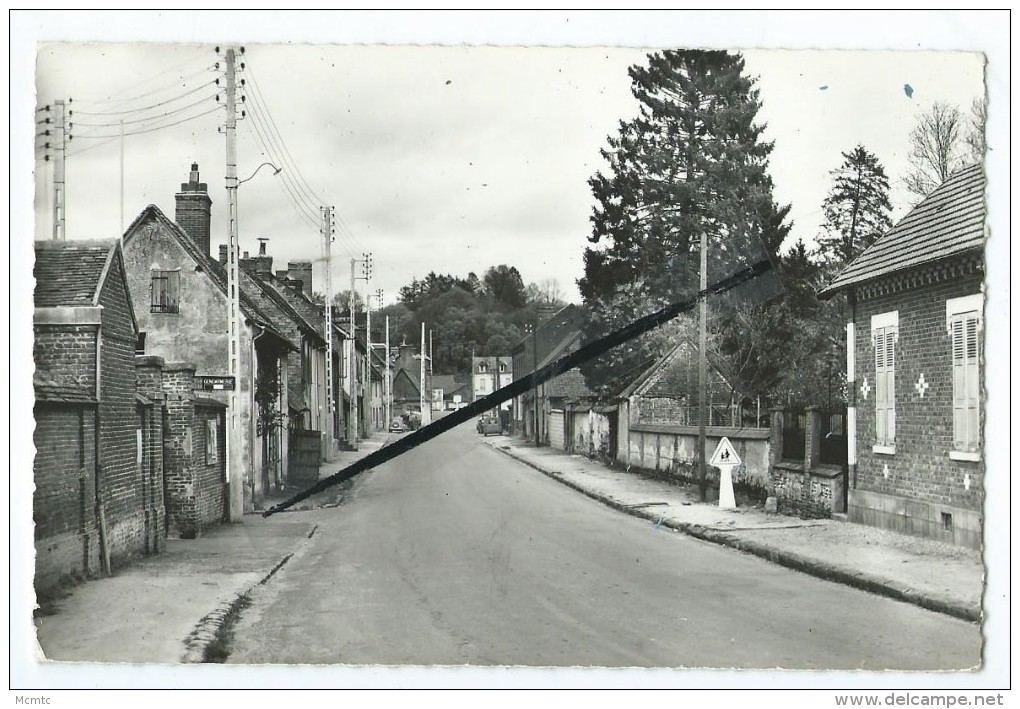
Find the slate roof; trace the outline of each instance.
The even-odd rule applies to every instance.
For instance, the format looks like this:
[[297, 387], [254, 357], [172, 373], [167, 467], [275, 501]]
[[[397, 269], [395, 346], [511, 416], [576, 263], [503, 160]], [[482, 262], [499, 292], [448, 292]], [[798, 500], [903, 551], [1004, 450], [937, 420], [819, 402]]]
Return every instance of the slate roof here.
[[36, 241], [34, 275], [36, 280], [34, 298], [36, 307], [85, 306], [97, 305], [108, 265], [113, 260], [119, 241], [108, 240]]
[[985, 177], [981, 165], [973, 165], [957, 171], [915, 207], [888, 232], [881, 237], [848, 266], [832, 283], [818, 293], [820, 298], [826, 299], [843, 289], [911, 268], [983, 248], [985, 239]]

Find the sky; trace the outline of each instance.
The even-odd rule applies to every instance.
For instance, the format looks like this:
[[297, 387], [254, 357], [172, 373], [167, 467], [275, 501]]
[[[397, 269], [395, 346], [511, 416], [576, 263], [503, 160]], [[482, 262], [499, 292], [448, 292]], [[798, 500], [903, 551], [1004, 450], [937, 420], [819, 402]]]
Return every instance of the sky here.
[[[897, 217], [907, 208], [900, 181], [906, 168], [907, 135], [917, 115], [937, 99], [965, 107], [982, 92], [982, 65], [978, 56], [952, 51], [986, 52], [989, 97], [989, 322], [1009, 323], [1009, 17], [962, 11], [888, 12], [678, 12], [295, 13], [291, 12], [30, 12], [11, 14], [10, 274], [11, 402], [31, 402], [31, 337], [31, 278], [32, 246], [27, 234], [45, 238], [51, 230], [46, 166], [33, 148], [36, 103], [70, 96], [80, 107], [68, 167], [68, 237], [113, 237], [151, 202], [172, 217], [175, 194], [196, 160], [213, 199], [213, 243], [225, 242], [224, 140], [214, 115], [124, 140], [124, 215], [120, 214], [120, 140], [88, 140], [86, 122], [112, 122], [98, 113], [145, 105], [125, 98], [171, 98], [212, 79], [216, 44], [240, 43], [273, 125], [286, 145], [286, 169], [277, 176], [265, 168], [238, 189], [242, 249], [257, 250], [257, 237], [267, 237], [278, 268], [288, 260], [321, 258], [322, 240], [291, 200], [285, 186], [300, 180], [314, 196], [335, 206], [345, 225], [334, 248], [334, 284], [350, 283], [350, 257], [373, 252], [375, 288], [391, 303], [401, 286], [431, 270], [462, 275], [504, 262], [519, 268], [526, 283], [555, 278], [573, 301], [592, 205], [587, 181], [602, 165], [599, 151], [620, 121], [634, 114], [626, 68], [643, 60], [649, 48], [698, 47], [744, 50], [748, 73], [758, 76], [768, 139], [776, 141], [770, 166], [777, 202], [792, 204], [793, 236], [810, 242], [818, 230], [829, 172], [858, 141], [877, 155], [892, 179]], [[451, 675], [410, 667], [400, 674], [308, 674], [306, 686], [336, 686], [338, 679], [360, 686], [582, 686], [820, 687], [956, 688], [1006, 686], [1008, 647], [1003, 624], [989, 624], [984, 671], [962, 675], [705, 673], [619, 672], [602, 676], [576, 671]], [[103, 680], [134, 686], [221, 686], [222, 676], [158, 668], [43, 668], [15, 656], [12, 673], [30, 686], [78, 686]], [[987, 599], [993, 618], [1005, 614], [1011, 489], [1006, 476], [989, 475], [986, 526], [986, 558], [991, 561]], [[1009, 398], [1004, 387], [988, 388], [987, 469], [1009, 471]], [[239, 129], [239, 175], [243, 180], [267, 159], [248, 118]], [[988, 329], [987, 371], [1009, 371], [1008, 327]], [[26, 556], [15, 547], [13, 597], [30, 603], [31, 545]], [[290, 686], [280, 667], [230, 675], [244, 686]], [[31, 648], [30, 622], [17, 615], [12, 623], [12, 647]], [[32, 446], [11, 445], [11, 470], [31, 469]], [[30, 528], [30, 505], [11, 505], [11, 530]], [[13, 423], [11, 440], [29, 440], [32, 418], [20, 414]], [[30, 499], [30, 476], [12, 476], [12, 499]], [[200, 89], [176, 105], [212, 99]], [[78, 46], [37, 48], [58, 39]], [[101, 39], [107, 47], [80, 46]]]
[[[517, 267], [526, 283], [556, 280], [565, 298], [576, 303], [593, 204], [588, 179], [606, 166], [599, 153], [620, 123], [636, 114], [627, 68], [645, 61], [649, 50], [613, 47], [438, 47], [245, 42], [244, 118], [238, 126], [238, 176], [243, 180], [266, 160], [284, 170], [264, 169], [238, 189], [240, 249], [255, 252], [262, 236], [279, 269], [289, 260], [316, 260], [315, 290], [323, 290], [323, 240], [319, 234], [319, 205], [333, 205], [340, 220], [332, 251], [334, 291], [350, 286], [351, 260], [372, 253], [371, 292], [382, 289], [384, 304], [394, 301], [400, 287], [430, 271], [465, 276], [502, 263]], [[196, 161], [213, 201], [213, 254], [226, 237], [224, 109], [223, 45], [206, 44], [74, 43], [40, 44], [36, 70], [37, 108], [70, 97], [72, 133], [65, 170], [68, 238], [114, 237], [151, 202], [173, 218], [174, 194]], [[967, 110], [984, 92], [984, 57], [977, 52], [752, 50], [744, 50], [747, 74], [758, 78], [766, 138], [776, 144], [769, 164], [778, 203], [791, 204], [792, 238], [814, 242], [822, 218], [821, 205], [842, 153], [860, 143], [877, 155], [891, 179], [894, 217], [902, 216], [910, 202], [901, 182], [907, 168], [908, 135], [919, 114], [939, 100]], [[36, 239], [52, 234], [52, 162], [43, 161], [42, 138], [35, 153]], [[124, 125], [122, 205], [120, 119]], [[162, 130], [151, 128], [198, 116]]]

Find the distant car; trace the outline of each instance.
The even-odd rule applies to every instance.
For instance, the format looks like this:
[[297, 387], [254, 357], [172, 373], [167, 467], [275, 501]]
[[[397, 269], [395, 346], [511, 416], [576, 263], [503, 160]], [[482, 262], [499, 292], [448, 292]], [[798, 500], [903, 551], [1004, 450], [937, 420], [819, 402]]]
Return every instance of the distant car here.
[[408, 430], [406, 425], [401, 418], [394, 418], [389, 427], [389, 432], [396, 433], [402, 433]]
[[491, 434], [500, 435], [502, 432], [502, 428], [499, 419], [495, 417], [487, 416], [480, 419], [476, 427], [479, 433], [483, 434], [485, 437]]

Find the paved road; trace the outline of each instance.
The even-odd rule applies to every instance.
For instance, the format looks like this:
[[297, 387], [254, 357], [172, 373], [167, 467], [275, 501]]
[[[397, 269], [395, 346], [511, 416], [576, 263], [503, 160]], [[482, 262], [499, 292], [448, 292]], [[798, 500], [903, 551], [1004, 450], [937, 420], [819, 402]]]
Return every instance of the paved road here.
[[287, 565], [260, 590], [236, 627], [231, 662], [374, 664], [889, 669], [929, 670], [973, 667], [979, 663], [981, 640], [978, 626], [800, 574], [732, 550], [697, 541], [609, 509], [482, 444], [469, 423], [363, 476], [348, 501], [340, 508], [299, 513], [320, 524], [317, 531]]

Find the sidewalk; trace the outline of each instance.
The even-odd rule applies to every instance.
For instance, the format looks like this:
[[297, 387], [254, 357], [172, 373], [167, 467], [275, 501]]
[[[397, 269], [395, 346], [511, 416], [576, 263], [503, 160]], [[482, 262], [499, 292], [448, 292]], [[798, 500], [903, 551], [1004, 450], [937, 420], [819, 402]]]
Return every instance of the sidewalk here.
[[742, 507], [732, 511], [720, 510], [716, 504], [701, 503], [696, 491], [608, 466], [587, 458], [546, 447], [540, 448], [515, 437], [484, 438], [486, 444], [613, 508], [652, 521], [657, 528], [666, 527], [711, 542], [728, 546], [812, 575], [890, 597], [970, 621], [980, 621], [984, 574], [982, 556], [977, 551], [835, 519], [809, 520], [765, 513], [762, 507]]
[[[38, 641], [46, 658], [53, 661], [153, 663], [201, 662], [216, 639], [216, 633], [247, 592], [274, 575], [315, 532], [316, 526], [303, 515], [288, 515], [286, 511], [266, 520], [258, 513], [246, 514], [242, 524], [224, 524], [210, 529], [194, 540], [167, 539], [164, 553], [140, 558], [106, 578], [97, 578], [70, 588], [68, 595], [50, 603], [35, 616]], [[320, 479], [329, 475], [382, 446], [388, 438], [386, 433], [379, 433], [360, 443], [358, 451], [345, 451], [320, 468]], [[297, 509], [339, 505], [348, 487], [341, 484], [304, 501]], [[296, 488], [272, 496], [269, 505], [281, 501], [300, 491]]]

